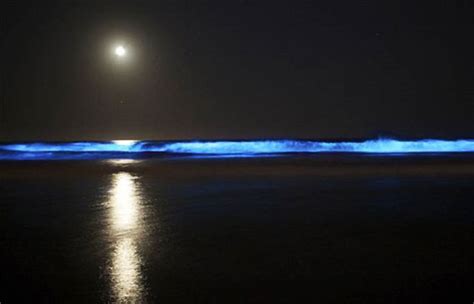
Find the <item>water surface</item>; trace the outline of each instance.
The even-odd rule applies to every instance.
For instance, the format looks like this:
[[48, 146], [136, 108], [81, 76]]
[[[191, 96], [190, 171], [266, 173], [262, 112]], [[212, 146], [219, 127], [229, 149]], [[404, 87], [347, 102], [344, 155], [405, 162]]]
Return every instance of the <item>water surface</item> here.
[[153, 302], [196, 303], [293, 303], [309, 299], [324, 303], [394, 303], [407, 302], [430, 303], [460, 298], [472, 302], [472, 276], [474, 202], [474, 158], [456, 155], [452, 156], [369, 157], [322, 155], [318, 158], [307, 156], [259, 159], [178, 159], [0, 162], [0, 302], [5, 303], [28, 302], [63, 303], [108, 302], [131, 303]]

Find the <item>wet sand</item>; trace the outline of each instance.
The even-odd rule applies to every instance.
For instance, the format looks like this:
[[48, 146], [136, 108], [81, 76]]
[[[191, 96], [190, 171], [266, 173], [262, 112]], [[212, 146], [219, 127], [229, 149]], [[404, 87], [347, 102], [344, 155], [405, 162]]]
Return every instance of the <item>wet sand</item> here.
[[0, 162], [0, 302], [91, 303], [103, 302], [226, 303], [293, 303], [311, 300], [321, 303], [448, 303], [463, 299], [472, 303], [474, 198], [474, 156], [456, 155], [392, 156], [381, 157], [346, 155], [291, 156], [278, 158], [205, 159], [177, 158], [112, 161], [60, 161]]

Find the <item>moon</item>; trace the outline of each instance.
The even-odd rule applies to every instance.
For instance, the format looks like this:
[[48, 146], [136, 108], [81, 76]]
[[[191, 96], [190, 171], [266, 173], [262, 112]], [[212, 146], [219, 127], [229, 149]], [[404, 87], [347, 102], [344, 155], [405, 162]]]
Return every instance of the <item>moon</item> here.
[[124, 57], [126, 55], [127, 51], [122, 45], [120, 45], [116, 47], [114, 51], [115, 55], [119, 57]]

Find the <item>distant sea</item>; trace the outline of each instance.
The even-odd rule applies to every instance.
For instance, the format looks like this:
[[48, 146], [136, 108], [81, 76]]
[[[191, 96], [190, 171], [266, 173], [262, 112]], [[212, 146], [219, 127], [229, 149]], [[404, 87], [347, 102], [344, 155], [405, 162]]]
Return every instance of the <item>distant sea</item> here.
[[[471, 303], [474, 299], [472, 287], [474, 246], [474, 152], [438, 150], [412, 151], [417, 147], [433, 148], [432, 143], [403, 144], [387, 141], [405, 149], [381, 153], [372, 151], [306, 151], [310, 149], [347, 149], [348, 143], [329, 145], [308, 141], [220, 142], [172, 142], [160, 143], [120, 141], [116, 142], [60, 143], [5, 143], [0, 146], [0, 246], [0, 303], [282, 303]], [[149, 151], [151, 147], [173, 147], [174, 151]], [[471, 141], [456, 143], [467, 149]]]

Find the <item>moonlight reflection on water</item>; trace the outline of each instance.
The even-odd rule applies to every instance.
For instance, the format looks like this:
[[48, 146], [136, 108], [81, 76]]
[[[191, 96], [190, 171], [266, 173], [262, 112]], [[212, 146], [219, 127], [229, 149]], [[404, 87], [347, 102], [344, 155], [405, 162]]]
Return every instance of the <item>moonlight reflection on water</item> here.
[[110, 209], [109, 220], [109, 226], [110, 240], [112, 244], [111, 255], [108, 270], [108, 276], [110, 277], [114, 302], [125, 303], [130, 303], [140, 302], [144, 297], [145, 290], [144, 285], [144, 278], [141, 270], [142, 264], [142, 258], [139, 252], [138, 245], [141, 232], [140, 227], [140, 222], [142, 221], [141, 198], [138, 182], [136, 178], [130, 174], [125, 172], [113, 174], [111, 187], [109, 191], [109, 196], [106, 206]]

